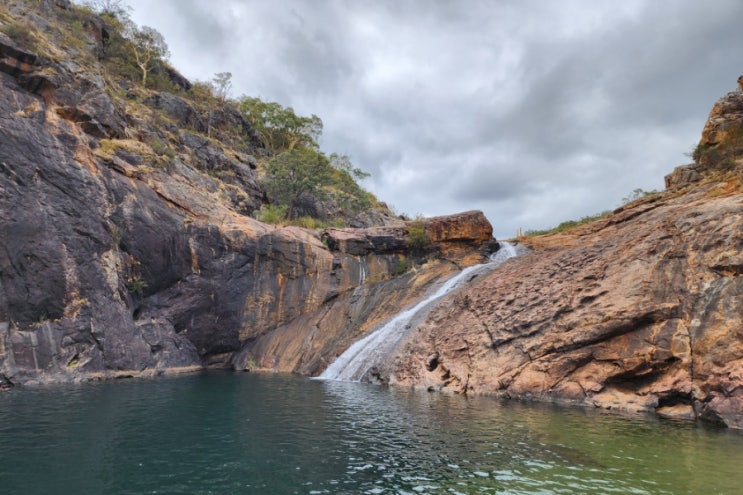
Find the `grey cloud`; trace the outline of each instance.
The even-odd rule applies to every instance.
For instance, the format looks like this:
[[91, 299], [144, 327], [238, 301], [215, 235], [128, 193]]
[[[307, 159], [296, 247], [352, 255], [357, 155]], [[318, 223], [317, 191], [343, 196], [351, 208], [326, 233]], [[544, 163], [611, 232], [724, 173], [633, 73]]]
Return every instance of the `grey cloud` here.
[[326, 123], [322, 145], [329, 151], [345, 153], [374, 176], [366, 183], [380, 198], [409, 213], [439, 214], [476, 208], [483, 209], [501, 234], [512, 234], [517, 227], [542, 228], [610, 208], [633, 189], [662, 187], [662, 175], [686, 160], [682, 155], [697, 141], [706, 116], [715, 99], [734, 87], [741, 61], [743, 3], [738, 0], [719, 0], [712, 6], [695, 0], [602, 2], [567, 0], [558, 3], [532, 0], [470, 1], [353, 2], [340, 0], [275, 2], [224, 0], [218, 4], [196, 0], [131, 1], [146, 14], [147, 22], [165, 34], [176, 64], [191, 78], [209, 79], [215, 71], [232, 71], [235, 95], [248, 94], [280, 102], [304, 114], [316, 113]]

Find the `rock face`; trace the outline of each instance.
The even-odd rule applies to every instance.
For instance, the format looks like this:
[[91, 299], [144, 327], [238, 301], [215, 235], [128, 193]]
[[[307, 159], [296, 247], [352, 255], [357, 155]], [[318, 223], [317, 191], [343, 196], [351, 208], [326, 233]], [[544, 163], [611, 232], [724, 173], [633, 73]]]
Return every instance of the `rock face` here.
[[696, 163], [707, 169], [715, 169], [721, 171], [728, 171], [743, 165], [743, 104], [743, 92], [740, 88], [736, 91], [730, 92], [718, 100], [714, 105], [702, 132], [702, 137], [693, 155]]
[[320, 374], [332, 361], [354, 342], [421, 298], [434, 283], [455, 273], [458, 268], [454, 263], [438, 261], [429, 262], [424, 269], [415, 270], [394, 278], [379, 279], [379, 274], [388, 271], [373, 267], [384, 262], [385, 257], [375, 255], [364, 258], [363, 277], [367, 270], [372, 274], [354, 289], [338, 295], [316, 309], [306, 313], [269, 332], [251, 338], [233, 360], [235, 369], [263, 369], [296, 373], [313, 376]]
[[729, 93], [714, 105], [692, 164], [678, 168], [666, 178], [668, 190], [632, 203], [615, 211], [611, 217], [566, 233], [528, 240], [536, 252], [510, 261], [447, 298], [407, 338], [383, 372], [392, 383], [462, 393], [479, 393], [599, 407], [613, 410], [654, 412], [663, 417], [704, 420], [743, 429], [743, 175], [743, 91]]
[[[164, 169], [149, 168], [151, 150], [139, 141], [117, 140], [118, 148], [111, 154], [101, 153], [97, 134], [92, 134], [78, 121], [70, 121], [51, 103], [21, 87], [15, 78], [4, 74], [0, 80], [0, 232], [0, 372], [4, 380], [22, 384], [30, 381], [83, 379], [108, 374], [130, 374], [216, 365], [230, 366], [232, 355], [251, 342], [365, 283], [365, 273], [380, 280], [394, 272], [405, 254], [368, 251], [363, 255], [330, 251], [321, 241], [319, 233], [293, 227], [275, 228], [243, 215], [229, 202], [219, 198], [222, 185], [200, 170], [177, 160]], [[212, 155], [202, 157], [194, 150], [195, 160], [208, 161]], [[241, 173], [250, 180], [252, 171], [247, 165]]]
[[643, 203], [624, 209], [590, 230], [576, 231], [568, 245], [542, 250], [508, 262], [447, 299], [407, 338], [389, 372], [393, 383], [466, 393], [489, 393], [510, 397], [546, 400], [632, 411], [654, 411], [667, 415], [694, 416], [740, 429], [743, 424], [743, 193], [711, 198], [712, 185], [689, 196]]
[[[263, 154], [260, 137], [245, 118], [229, 107], [212, 112], [207, 123], [192, 102], [172, 94], [134, 87], [116, 93], [107, 83], [95, 58], [84, 59], [86, 65], [57, 51], [55, 60], [36, 55], [2, 34], [0, 38], [0, 387], [38, 382], [81, 380], [199, 369], [205, 366], [246, 367], [250, 359], [258, 358], [263, 367], [310, 373], [334, 356], [359, 327], [321, 325], [323, 346], [270, 350], [296, 321], [310, 320], [324, 311], [355, 311], [369, 319], [385, 315], [382, 310], [371, 316], [373, 304], [386, 298], [389, 312], [394, 312], [438, 276], [456, 268], [452, 263], [434, 262], [395, 278], [417, 263], [402, 236], [395, 252], [375, 248], [362, 253], [329, 249], [317, 231], [266, 225], [249, 216], [265, 201], [254, 158]], [[482, 233], [476, 238], [459, 238], [454, 242], [468, 246], [459, 264], [478, 257]], [[472, 214], [470, 230], [492, 229], [482, 215]], [[98, 54], [104, 47], [95, 35], [86, 46]], [[42, 8], [61, 13], [59, 5], [48, 3]], [[280, 355], [275, 366], [268, 362], [273, 355]], [[370, 294], [362, 302], [353, 294]], [[397, 227], [382, 235], [395, 237]]]
[[[465, 265], [477, 263], [495, 247], [490, 224], [479, 211], [370, 228], [316, 231], [266, 225], [249, 216], [265, 201], [254, 158], [265, 154], [260, 137], [239, 113], [226, 108], [207, 116], [183, 97], [134, 87], [113, 92], [94, 61], [86, 68], [60, 53], [44, 58], [0, 34], [0, 388], [36, 382], [82, 380], [198, 369], [207, 366], [317, 374], [351, 343], [421, 297], [431, 285]], [[743, 91], [726, 94], [713, 108], [693, 164], [678, 169], [667, 178], [668, 191], [627, 205], [605, 219], [561, 235], [531, 240], [535, 252], [507, 263], [444, 299], [407, 337], [379, 377], [392, 383], [463, 393], [485, 393], [633, 411], [654, 411], [663, 417], [698, 418], [743, 429], [743, 164]], [[103, 27], [95, 23], [89, 49], [103, 54]], [[44, 2], [44, 9], [73, 12], [69, 2]], [[175, 72], [167, 72], [184, 91], [191, 85]]]
[[492, 226], [481, 211], [469, 211], [452, 215], [426, 218], [419, 221], [401, 222], [397, 225], [381, 227], [346, 229], [327, 229], [323, 235], [323, 241], [332, 249], [349, 254], [362, 255], [374, 252], [403, 253], [417, 247], [422, 251], [434, 251], [443, 256], [452, 255], [456, 256], [475, 252], [481, 248], [487, 251], [496, 250], [497, 246], [492, 237]]
[[[739, 88], [737, 91], [731, 92], [726, 95], [715, 103], [712, 109], [702, 132], [702, 138], [699, 145], [716, 145], [731, 140], [732, 132], [737, 132], [743, 125], [743, 89]], [[743, 77], [739, 78], [739, 84]]]

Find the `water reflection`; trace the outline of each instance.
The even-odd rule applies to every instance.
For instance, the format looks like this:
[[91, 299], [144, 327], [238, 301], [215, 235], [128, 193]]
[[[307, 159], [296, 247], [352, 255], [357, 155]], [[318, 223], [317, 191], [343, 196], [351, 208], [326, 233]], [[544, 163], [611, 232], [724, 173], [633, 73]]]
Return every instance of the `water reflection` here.
[[294, 377], [212, 373], [194, 376], [13, 391], [0, 394], [0, 492], [4, 494], [63, 493], [244, 493], [305, 494], [338, 493], [405, 494], [429, 493], [572, 494], [621, 493], [656, 494], [738, 493], [743, 477], [738, 461], [743, 458], [743, 435], [675, 423], [622, 418], [576, 410], [416, 392], [355, 383], [310, 381]]

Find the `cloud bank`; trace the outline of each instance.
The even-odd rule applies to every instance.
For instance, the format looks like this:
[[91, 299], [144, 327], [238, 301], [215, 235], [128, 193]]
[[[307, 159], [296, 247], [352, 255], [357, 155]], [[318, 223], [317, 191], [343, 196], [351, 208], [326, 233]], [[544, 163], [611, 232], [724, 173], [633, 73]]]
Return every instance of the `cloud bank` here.
[[317, 114], [324, 122], [322, 149], [348, 154], [354, 164], [373, 174], [363, 185], [400, 212], [430, 216], [481, 208], [494, 226], [496, 238], [512, 237], [518, 228], [539, 229], [615, 207], [635, 188], [662, 189], [664, 175], [690, 159], [683, 155], [695, 146], [710, 108], [716, 99], [732, 89], [742, 71], [743, 1], [719, 0], [712, 5], [690, 0], [613, 2], [512, 0], [459, 2], [446, 0], [401, 2], [386, 0], [372, 2], [335, 0], [264, 2], [257, 0], [129, 0], [135, 22], [157, 28], [170, 44], [173, 64], [192, 80], [208, 80], [217, 72], [232, 71], [234, 98], [244, 94], [282, 103], [304, 115]]

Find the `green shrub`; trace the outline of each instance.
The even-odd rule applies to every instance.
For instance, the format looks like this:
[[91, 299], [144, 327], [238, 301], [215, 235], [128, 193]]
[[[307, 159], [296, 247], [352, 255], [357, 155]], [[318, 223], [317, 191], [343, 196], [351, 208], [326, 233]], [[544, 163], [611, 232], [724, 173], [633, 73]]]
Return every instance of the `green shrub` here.
[[578, 220], [569, 220], [561, 223], [557, 226], [553, 228], [544, 230], [527, 230], [524, 235], [531, 237], [566, 232], [578, 226], [593, 222], [607, 217], [613, 213], [610, 211], [605, 211], [595, 215], [586, 216]]
[[427, 235], [426, 235], [424, 223], [422, 217], [415, 217], [417, 218], [408, 225], [408, 245], [415, 251], [423, 251], [427, 249], [430, 243]]
[[165, 156], [169, 158], [174, 158], [175, 154], [174, 150], [170, 147], [168, 143], [161, 140], [157, 138], [153, 138], [148, 144], [149, 144], [155, 154], [161, 156]]
[[399, 259], [394, 269], [394, 275], [398, 276], [403, 274], [411, 270], [414, 265], [411, 259], [407, 258]]
[[126, 285], [129, 292], [133, 294], [139, 295], [141, 296], [144, 290], [148, 287], [148, 283], [139, 276], [133, 276], [128, 279]]
[[290, 222], [291, 225], [294, 225], [308, 229], [319, 229], [325, 227], [324, 223], [318, 219], [308, 216], [303, 216], [295, 219]]
[[657, 194], [657, 190], [646, 191], [640, 188], [637, 188], [631, 192], [628, 196], [624, 197], [621, 201], [623, 206], [627, 204], [642, 198], [655, 194]]
[[274, 224], [280, 223], [285, 219], [287, 206], [281, 205], [264, 204], [256, 214], [256, 219], [265, 223]]

